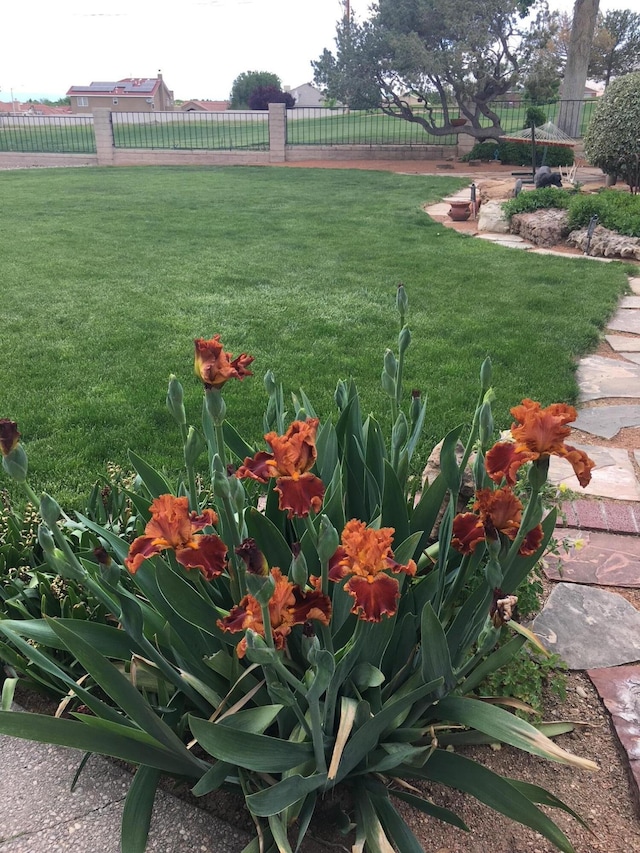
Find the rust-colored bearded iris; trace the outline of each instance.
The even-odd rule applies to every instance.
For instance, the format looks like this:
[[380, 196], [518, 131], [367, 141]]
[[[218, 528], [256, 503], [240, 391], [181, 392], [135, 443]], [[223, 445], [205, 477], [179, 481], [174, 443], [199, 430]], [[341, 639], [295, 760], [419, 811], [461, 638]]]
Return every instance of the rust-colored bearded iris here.
[[0, 420], [0, 451], [4, 457], [8, 456], [18, 445], [20, 436], [17, 426], [17, 422], [4, 418]]
[[202, 338], [195, 339], [195, 356], [194, 367], [196, 375], [201, 379], [207, 389], [220, 389], [230, 379], [237, 379], [241, 380], [246, 376], [254, 375], [247, 368], [254, 361], [253, 357], [243, 353], [234, 359], [231, 353], [225, 352], [220, 341], [220, 335], [216, 335], [208, 341]]
[[572, 466], [582, 488], [589, 484], [594, 463], [585, 452], [565, 444], [564, 440], [570, 433], [572, 429], [566, 425], [575, 420], [578, 415], [574, 407], [563, 404], [553, 404], [543, 409], [539, 403], [526, 398], [522, 404], [511, 409], [511, 413], [517, 421], [510, 426], [514, 442], [499, 442], [486, 453], [485, 466], [490, 478], [498, 484], [504, 479], [508, 485], [515, 485], [518, 469], [524, 464], [530, 461], [534, 462], [547, 460], [552, 455], [567, 459]]
[[384, 614], [392, 616], [396, 613], [400, 590], [398, 581], [386, 572], [403, 573], [414, 576], [417, 568], [415, 562], [411, 559], [405, 566], [394, 561], [391, 546], [393, 539], [394, 528], [382, 528], [378, 530], [367, 527], [361, 520], [353, 519], [346, 524], [342, 534], [342, 544], [330, 562], [329, 579], [335, 582], [348, 578], [343, 588], [355, 599], [352, 611], [363, 621], [379, 622]]
[[288, 511], [288, 517], [306, 517], [312, 509], [316, 513], [321, 509], [324, 492], [324, 486], [321, 480], [309, 472], [315, 462], [317, 454], [315, 443], [316, 432], [319, 424], [318, 418], [311, 418], [304, 421], [294, 421], [283, 436], [279, 436], [274, 432], [267, 433], [264, 438], [272, 449], [272, 454], [261, 450], [252, 458], [247, 457], [236, 473], [237, 478], [251, 478], [265, 484], [270, 478], [276, 478], [275, 490], [279, 493], [279, 509]]
[[[498, 540], [500, 532], [513, 542], [519, 532], [523, 508], [522, 504], [509, 487], [494, 490], [488, 488], [477, 491], [472, 513], [459, 514], [454, 518], [453, 525], [452, 547], [464, 554], [470, 554], [474, 552], [478, 544], [488, 539]], [[543, 537], [542, 527], [538, 525], [527, 533], [519, 549], [519, 554], [526, 556], [535, 553], [538, 549]]]
[[187, 498], [166, 494], [154, 499], [150, 508], [152, 517], [145, 527], [145, 534], [137, 538], [131, 545], [125, 565], [132, 574], [136, 572], [143, 561], [169, 549], [174, 551], [178, 562], [188, 569], [199, 569], [207, 580], [211, 580], [222, 573], [226, 565], [227, 547], [217, 535], [200, 533], [205, 527], [217, 524], [218, 518], [213, 510], [205, 509], [201, 515], [189, 511]]
[[[279, 568], [273, 567], [270, 573], [275, 583], [275, 590], [268, 604], [271, 632], [275, 648], [281, 650], [285, 648], [287, 638], [294, 626], [303, 624], [313, 619], [328, 626], [331, 614], [331, 603], [330, 598], [317, 589], [306, 592], [283, 576]], [[234, 633], [250, 629], [264, 638], [265, 630], [260, 604], [252, 595], [246, 595], [239, 604], [233, 607], [228, 616], [217, 621], [218, 627], [227, 632]], [[246, 638], [243, 638], [236, 648], [238, 658], [244, 657], [247, 647]]]

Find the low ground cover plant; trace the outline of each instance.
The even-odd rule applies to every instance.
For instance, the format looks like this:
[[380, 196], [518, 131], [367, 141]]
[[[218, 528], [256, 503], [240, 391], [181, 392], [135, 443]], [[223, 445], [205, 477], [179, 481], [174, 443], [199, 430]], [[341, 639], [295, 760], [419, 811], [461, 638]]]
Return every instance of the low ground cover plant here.
[[[415, 482], [410, 465], [426, 416], [426, 402], [418, 392], [403, 397], [406, 354], [411, 343], [405, 288], [398, 287], [396, 302], [401, 322], [396, 348], [384, 354], [381, 382], [390, 413], [390, 432], [372, 415], [364, 416], [355, 382], [341, 379], [335, 389], [338, 421], [321, 420], [304, 390], [292, 395], [288, 413], [283, 388], [268, 371], [264, 443], [246, 442], [228, 420], [224, 386], [246, 387], [256, 366], [253, 355], [227, 353], [219, 336], [195, 341], [194, 369], [203, 386], [201, 426], [189, 425], [182, 383], [170, 378], [166, 400], [185, 459], [183, 476], [170, 480], [135, 454], [130, 454], [141, 488], [128, 493], [138, 518], [133, 542], [80, 513], [74, 527], [96, 541], [91, 556], [79, 555], [69, 544], [69, 526], [51, 495], [37, 496], [29, 484], [27, 455], [14, 420], [0, 421], [3, 468], [40, 507], [39, 541], [46, 559], [59, 574], [85, 584], [112, 615], [113, 625], [66, 618], [0, 621], [0, 633], [29, 660], [68, 685], [69, 720], [0, 711], [1, 732], [111, 755], [139, 764], [124, 807], [121, 844], [124, 853], [144, 851], [155, 790], [162, 772], [190, 781], [197, 796], [228, 786], [242, 791], [257, 832], [245, 853], [290, 853], [301, 844], [314, 813], [335, 790], [343, 792], [338, 823], [354, 835], [354, 849], [377, 853], [422, 851], [396, 806], [403, 802], [465, 830], [461, 817], [421, 796], [409, 781], [422, 778], [458, 788], [538, 831], [567, 853], [573, 845], [538, 804], [561, 808], [581, 820], [568, 806], [533, 784], [503, 778], [448, 747], [470, 733], [590, 770], [594, 762], [569, 754], [527, 722], [474, 694], [481, 683], [535, 638], [514, 619], [515, 591], [546, 551], [554, 528], [556, 512], [545, 513], [542, 501], [551, 454], [568, 459], [583, 487], [589, 482], [593, 464], [586, 454], [565, 443], [577, 412], [563, 403], [544, 407], [528, 398], [512, 409], [511, 440], [494, 441], [491, 362], [483, 361], [475, 411], [469, 427], [457, 426], [446, 435], [441, 452], [441, 473], [431, 484]], [[455, 512], [461, 477], [474, 449], [475, 498], [468, 512]], [[87, 679], [73, 680], [54, 659], [59, 648], [73, 655], [86, 671]], [[206, 483], [197, 481], [197, 462], [205, 454], [208, 462]], [[436, 535], [431, 534], [445, 497], [449, 499]], [[466, 447], [461, 462], [455, 458], [460, 438]], [[505, 625], [513, 637], [498, 643]]]

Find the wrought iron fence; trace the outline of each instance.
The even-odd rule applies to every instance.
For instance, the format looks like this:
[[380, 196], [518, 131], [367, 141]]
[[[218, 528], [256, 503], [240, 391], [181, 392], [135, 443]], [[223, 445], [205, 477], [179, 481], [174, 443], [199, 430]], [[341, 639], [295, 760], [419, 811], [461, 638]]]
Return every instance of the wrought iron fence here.
[[[436, 136], [427, 133], [420, 124], [391, 117], [378, 110], [360, 111], [343, 108], [299, 108], [287, 111], [287, 145], [327, 145], [334, 146], [350, 144], [371, 145], [456, 145], [458, 135]], [[539, 106], [547, 120], [566, 129], [567, 134], [573, 138], [581, 138], [589, 124], [597, 99], [570, 101], [556, 101]], [[501, 126], [506, 134], [518, 132], [527, 127], [527, 111], [529, 107], [518, 95], [509, 100], [505, 99], [493, 102], [490, 106], [499, 117]], [[432, 114], [437, 124], [442, 116], [442, 109], [434, 107]], [[488, 127], [492, 123], [487, 119], [480, 122]], [[457, 108], [451, 107], [450, 113], [456, 114]], [[421, 115], [419, 109], [414, 109], [414, 114]]]
[[114, 147], [119, 148], [173, 149], [192, 150], [269, 150], [269, 129], [268, 112], [200, 112], [150, 113], [112, 112], [112, 124]]
[[[592, 98], [581, 100], [558, 100], [536, 106], [544, 113], [547, 122], [551, 122], [570, 137], [578, 140], [583, 137], [590, 122], [598, 99]], [[512, 99], [505, 98], [491, 103], [491, 107], [499, 116], [501, 126], [506, 134], [518, 132], [529, 126], [527, 122], [527, 111], [530, 105], [515, 95]]]
[[1, 115], [0, 120], [0, 152], [45, 153], [80, 153], [91, 154], [96, 152], [96, 147], [92, 116], [73, 116], [69, 115], [53, 116], [33, 116]]
[[439, 137], [428, 134], [420, 124], [391, 117], [378, 110], [361, 111], [344, 108], [299, 108], [287, 111], [287, 129], [286, 142], [290, 145], [323, 145], [334, 146], [354, 144], [365, 145], [403, 145], [412, 146], [432, 144], [445, 145], [456, 145], [457, 139], [455, 134]]

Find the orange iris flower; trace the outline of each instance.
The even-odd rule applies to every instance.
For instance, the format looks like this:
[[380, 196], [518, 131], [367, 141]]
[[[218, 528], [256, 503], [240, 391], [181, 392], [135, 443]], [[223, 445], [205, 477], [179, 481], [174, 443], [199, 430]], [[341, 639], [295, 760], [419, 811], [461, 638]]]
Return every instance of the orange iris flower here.
[[217, 524], [218, 518], [213, 510], [205, 509], [201, 515], [189, 511], [187, 497], [178, 497], [166, 494], [154, 499], [150, 508], [152, 517], [145, 527], [145, 534], [137, 538], [130, 547], [128, 556], [125, 560], [125, 566], [133, 574], [137, 571], [143, 561], [169, 549], [174, 551], [178, 562], [188, 569], [199, 569], [208, 581], [222, 573], [226, 565], [227, 547], [217, 535], [207, 535], [199, 533], [204, 527]]
[[[306, 592], [283, 576], [279, 568], [273, 567], [270, 573], [275, 582], [275, 589], [268, 605], [272, 636], [276, 650], [285, 649], [286, 640], [294, 625], [300, 625], [313, 619], [328, 626], [331, 613], [331, 600], [318, 589]], [[218, 620], [217, 624], [222, 630], [233, 633], [250, 629], [264, 638], [265, 630], [260, 604], [252, 595], [245, 595], [239, 604], [233, 607], [228, 616]], [[243, 638], [236, 648], [238, 658], [244, 657], [247, 647], [246, 638]]]
[[317, 454], [315, 443], [316, 432], [319, 424], [318, 418], [311, 418], [304, 421], [294, 421], [283, 436], [279, 436], [274, 431], [263, 436], [273, 452], [260, 451], [252, 458], [247, 457], [236, 473], [237, 478], [251, 478], [265, 484], [270, 478], [276, 478], [275, 490], [279, 493], [279, 509], [288, 511], [288, 517], [306, 517], [312, 508], [316, 513], [321, 509], [324, 492], [324, 486], [321, 480], [309, 472], [316, 460]]
[[565, 425], [576, 419], [577, 413], [574, 407], [563, 404], [553, 404], [543, 409], [539, 403], [526, 398], [522, 404], [511, 409], [511, 413], [518, 423], [512, 423], [511, 430], [514, 442], [499, 442], [486, 453], [485, 466], [490, 478], [499, 484], [504, 478], [509, 486], [515, 484], [518, 469], [527, 462], [547, 459], [552, 455], [567, 459], [572, 466], [582, 488], [589, 484], [594, 463], [585, 452], [565, 444], [564, 439], [571, 433], [571, 428]]
[[4, 418], [0, 420], [0, 451], [4, 457], [8, 456], [17, 446], [19, 442], [20, 434], [17, 427], [17, 422]]
[[338, 582], [348, 576], [344, 589], [355, 599], [352, 612], [364, 621], [379, 622], [384, 613], [391, 617], [396, 613], [400, 590], [398, 580], [386, 573], [390, 570], [395, 573], [403, 572], [411, 576], [415, 575], [417, 568], [416, 563], [411, 559], [405, 566], [394, 561], [391, 546], [393, 538], [394, 528], [382, 528], [378, 530], [367, 527], [361, 520], [353, 519], [346, 524], [342, 534], [342, 544], [330, 562], [329, 579]]
[[194, 367], [196, 375], [201, 379], [207, 389], [220, 389], [230, 379], [237, 379], [241, 380], [246, 376], [254, 375], [247, 368], [253, 362], [254, 358], [244, 353], [234, 359], [231, 353], [225, 352], [220, 341], [220, 335], [216, 335], [208, 341], [202, 338], [195, 339], [195, 354]]
[[[515, 539], [519, 531], [522, 518], [523, 505], [508, 487], [495, 490], [483, 489], [476, 492], [476, 500], [473, 507], [475, 512], [459, 514], [454, 518], [451, 546], [465, 555], [473, 553], [478, 544], [486, 539], [496, 540], [501, 533], [511, 540]], [[538, 525], [527, 533], [519, 549], [519, 554], [527, 556], [537, 552], [543, 537], [542, 526]]]

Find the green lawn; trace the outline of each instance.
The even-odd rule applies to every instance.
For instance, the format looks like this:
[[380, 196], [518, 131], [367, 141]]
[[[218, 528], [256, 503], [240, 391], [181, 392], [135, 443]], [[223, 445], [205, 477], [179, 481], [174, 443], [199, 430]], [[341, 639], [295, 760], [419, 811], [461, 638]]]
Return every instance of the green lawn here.
[[175, 426], [165, 408], [166, 381], [172, 371], [183, 381], [190, 420], [198, 424], [202, 392], [192, 371], [192, 338], [220, 333], [228, 351], [253, 353], [255, 377], [225, 388], [229, 417], [247, 437], [261, 439], [264, 398], [262, 375], [271, 367], [288, 393], [303, 386], [323, 416], [332, 416], [335, 380], [354, 375], [362, 391], [365, 411], [387, 412], [379, 383], [384, 347], [396, 345], [395, 285], [403, 281], [409, 295], [412, 336], [404, 385], [428, 393], [427, 439], [420, 450], [420, 463], [447, 429], [468, 418], [476, 399], [478, 369], [486, 354], [493, 358], [497, 426], [509, 425], [509, 407], [529, 395], [545, 403], [575, 399], [574, 359], [593, 347], [626, 282], [622, 265], [532, 255], [504, 249], [454, 233], [428, 219], [420, 205], [455, 191], [461, 179], [343, 170], [232, 167], [27, 170], [0, 173], [3, 202], [0, 212], [2, 298], [0, 302], [0, 416], [17, 419], [29, 455], [34, 487], [48, 489], [68, 505], [78, 501], [110, 460], [125, 464], [129, 447], [172, 472], [179, 469], [181, 452]]

